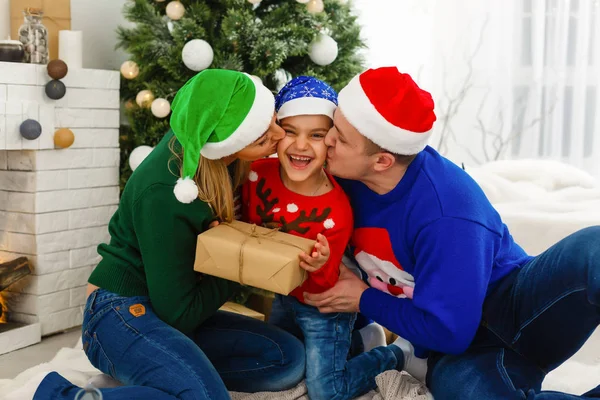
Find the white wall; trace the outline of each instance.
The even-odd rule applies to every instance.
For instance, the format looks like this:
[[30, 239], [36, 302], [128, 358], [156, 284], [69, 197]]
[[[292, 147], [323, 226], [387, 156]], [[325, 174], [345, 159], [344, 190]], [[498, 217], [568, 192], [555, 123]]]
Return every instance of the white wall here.
[[121, 50], [115, 50], [116, 38], [116, 28], [120, 25], [125, 25], [126, 21], [122, 13], [123, 6], [127, 0], [71, 0], [72, 30], [83, 30], [84, 44], [83, 64], [84, 68], [114, 69], [119, 69], [121, 63], [127, 59], [127, 55]]
[[[83, 68], [108, 69], [118, 69], [121, 63], [128, 58], [122, 50], [115, 51], [117, 26], [127, 24], [122, 14], [123, 6], [127, 0], [71, 0], [71, 30], [83, 30], [84, 43]], [[0, 39], [6, 39], [10, 31], [9, 8], [10, 0], [0, 0]]]
[[433, 21], [431, 17], [433, 5], [432, 0], [352, 0], [354, 10], [358, 16], [358, 22], [362, 29], [361, 34], [367, 45], [365, 55], [367, 67], [372, 68], [384, 66], [397, 66], [400, 71], [411, 74], [420, 86], [431, 89], [433, 70], [433, 65], [427, 61], [432, 58], [433, 44]]

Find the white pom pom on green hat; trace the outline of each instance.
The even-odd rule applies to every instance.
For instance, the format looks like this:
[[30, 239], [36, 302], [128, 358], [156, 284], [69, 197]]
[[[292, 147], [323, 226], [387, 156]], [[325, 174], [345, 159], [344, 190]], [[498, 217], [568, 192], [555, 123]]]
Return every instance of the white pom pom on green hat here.
[[183, 148], [183, 156], [182, 177], [178, 180], [174, 189], [175, 195], [180, 202], [190, 203], [198, 197], [198, 189], [194, 180], [201, 155], [208, 159], [219, 159], [236, 153], [262, 136], [268, 128], [274, 115], [274, 97], [270, 90], [244, 73], [229, 70], [209, 69], [199, 73], [188, 81], [178, 92], [172, 104], [172, 113], [170, 121], [171, 128]]

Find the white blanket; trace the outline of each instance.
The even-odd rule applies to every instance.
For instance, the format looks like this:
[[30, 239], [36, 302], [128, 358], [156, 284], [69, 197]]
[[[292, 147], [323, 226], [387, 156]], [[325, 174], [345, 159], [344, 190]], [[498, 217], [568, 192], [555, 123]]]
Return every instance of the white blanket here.
[[[0, 400], [31, 400], [42, 379], [50, 372], [56, 371], [71, 382], [78, 386], [83, 387], [91, 377], [100, 374], [89, 362], [82, 349], [81, 342], [74, 348], [62, 348], [50, 362], [41, 364], [24, 371], [14, 379], [8, 379], [0, 380]], [[376, 379], [378, 390], [369, 393], [356, 400], [433, 400], [424, 385], [405, 373], [394, 371], [388, 371], [380, 375]], [[246, 394], [242, 393], [231, 393], [233, 400], [309, 400], [304, 381], [295, 388], [284, 392]]]
[[[530, 254], [539, 254], [557, 241], [574, 232], [587, 226], [600, 225], [600, 184], [585, 172], [558, 162], [534, 160], [494, 162], [478, 168], [467, 168], [467, 172], [477, 181], [501, 215], [517, 242]], [[99, 373], [89, 363], [81, 349], [63, 348], [51, 362], [42, 364], [25, 371], [13, 380], [0, 380], [0, 400], [30, 400], [39, 383], [48, 372], [56, 371], [72, 382], [80, 386], [84, 385], [90, 377]], [[542, 388], [580, 394], [600, 384], [600, 331], [597, 330], [580, 351], [571, 359], [547, 376]], [[388, 371], [377, 378], [379, 393], [372, 392], [360, 399], [391, 400], [425, 400], [430, 398], [423, 387], [410, 376], [392, 371]], [[301, 383], [297, 388], [281, 393], [266, 393], [249, 395], [232, 393], [234, 400], [266, 400], [275, 399], [294, 400], [307, 399], [305, 386]]]
[[553, 161], [537, 160], [514, 160], [493, 162], [480, 167], [471, 169], [467, 168], [467, 172], [475, 179], [500, 214], [517, 243], [523, 247], [529, 254], [537, 255], [561, 239], [578, 230], [593, 225], [600, 225], [600, 183], [587, 173], [571, 166]]

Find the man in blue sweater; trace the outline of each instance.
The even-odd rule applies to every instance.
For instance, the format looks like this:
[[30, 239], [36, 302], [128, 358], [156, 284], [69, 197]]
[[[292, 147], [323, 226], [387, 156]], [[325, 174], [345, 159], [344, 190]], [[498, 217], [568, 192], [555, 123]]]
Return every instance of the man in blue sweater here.
[[[428, 358], [427, 382], [436, 400], [451, 399], [573, 399], [582, 397], [553, 392], [541, 392], [541, 384], [546, 374], [574, 354], [600, 323], [600, 227], [587, 228], [571, 235], [536, 257], [529, 256], [513, 239], [499, 215], [475, 181], [464, 171], [426, 145], [436, 118], [431, 95], [419, 88], [409, 75], [400, 73], [394, 66], [366, 71], [354, 78], [339, 94], [339, 105], [334, 118], [334, 126], [327, 135], [329, 171], [337, 176], [350, 198], [355, 214], [355, 231], [352, 242], [354, 256], [365, 274], [368, 285], [342, 266], [340, 278], [335, 287], [321, 294], [305, 294], [307, 303], [318, 307], [323, 312], [359, 312], [410, 342], [412, 346], [404, 346], [406, 371], [420, 373], [419, 361]], [[600, 387], [583, 396], [600, 398]]]

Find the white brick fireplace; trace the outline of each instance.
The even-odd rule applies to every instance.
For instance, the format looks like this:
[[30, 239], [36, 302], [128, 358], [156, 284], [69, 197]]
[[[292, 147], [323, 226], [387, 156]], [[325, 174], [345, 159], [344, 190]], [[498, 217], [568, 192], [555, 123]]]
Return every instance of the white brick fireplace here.
[[[33, 274], [10, 287], [7, 294], [3, 292], [12, 320], [39, 325], [42, 336], [81, 324], [85, 295], [85, 286], [90, 273], [100, 258], [95, 249], [99, 243], [109, 240], [107, 225], [118, 204], [119, 188], [119, 72], [83, 69], [69, 71], [63, 82], [67, 89], [65, 97], [56, 101], [45, 96], [44, 86], [51, 79], [47, 74], [45, 66], [0, 62], [0, 261], [7, 261], [22, 255], [28, 258], [33, 268]], [[29, 118], [39, 121], [42, 127], [42, 135], [36, 140], [23, 139], [19, 132], [20, 123]], [[54, 131], [59, 128], [70, 128], [75, 136], [75, 143], [69, 149], [55, 149], [53, 139]]]

